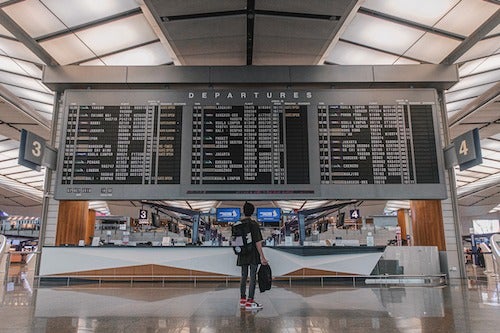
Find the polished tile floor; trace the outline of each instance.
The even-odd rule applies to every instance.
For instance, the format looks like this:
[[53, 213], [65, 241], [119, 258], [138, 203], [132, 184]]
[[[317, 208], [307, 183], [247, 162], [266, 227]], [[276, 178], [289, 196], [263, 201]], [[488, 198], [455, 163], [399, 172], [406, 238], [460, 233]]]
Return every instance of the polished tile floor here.
[[238, 308], [239, 294], [237, 284], [199, 283], [195, 286], [191, 283], [171, 283], [165, 285], [150, 283], [86, 285], [34, 287], [29, 274], [15, 268], [10, 270], [0, 293], [0, 332], [12, 333], [29, 332], [47, 332], [51, 333], [68, 332], [80, 333], [95, 332], [186, 332], [302, 332], [431, 332], [498, 332], [500, 325], [500, 283], [497, 279], [476, 275], [472, 280], [452, 281], [446, 287], [352, 287], [348, 285], [329, 285], [276, 283], [271, 290], [261, 294], [257, 290], [257, 298], [264, 306], [263, 310], [253, 313]]

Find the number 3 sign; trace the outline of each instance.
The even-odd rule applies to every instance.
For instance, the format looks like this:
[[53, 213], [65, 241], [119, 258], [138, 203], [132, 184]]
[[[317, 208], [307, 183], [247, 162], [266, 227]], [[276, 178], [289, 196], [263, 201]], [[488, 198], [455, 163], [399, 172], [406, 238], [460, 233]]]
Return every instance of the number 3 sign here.
[[42, 163], [45, 150], [46, 144], [45, 140], [41, 137], [35, 134], [30, 132], [23, 129], [21, 133], [20, 147], [19, 152], [19, 158], [18, 160], [19, 164], [26, 166], [32, 169], [39, 170]]

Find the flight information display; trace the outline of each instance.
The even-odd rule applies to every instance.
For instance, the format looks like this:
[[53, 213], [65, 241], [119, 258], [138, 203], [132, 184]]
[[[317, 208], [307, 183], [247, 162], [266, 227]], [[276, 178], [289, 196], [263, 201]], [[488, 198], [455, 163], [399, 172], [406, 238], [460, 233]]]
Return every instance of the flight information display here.
[[321, 184], [398, 184], [439, 183], [439, 173], [436, 156], [436, 144], [434, 138], [434, 129], [431, 105], [400, 105], [336, 105], [322, 106], [318, 108], [321, 180]]
[[193, 110], [193, 132], [192, 171], [191, 184], [309, 184], [309, 166], [307, 120], [307, 106], [289, 105], [256, 105], [250, 104], [231, 106], [224, 105], [210, 106], [195, 106]]
[[182, 113], [182, 106], [150, 105], [123, 105], [115, 106], [95, 105], [70, 105], [68, 112], [62, 175], [62, 184], [178, 184], [180, 180]]
[[416, 89], [268, 90], [241, 89], [235, 90], [69, 90], [65, 92], [59, 135], [57, 178], [54, 195], [56, 199], [81, 200], [110, 199], [114, 200], [215, 199], [253, 200], [300, 199], [434, 199], [446, 197], [446, 193], [436, 110], [436, 92], [431, 89]]

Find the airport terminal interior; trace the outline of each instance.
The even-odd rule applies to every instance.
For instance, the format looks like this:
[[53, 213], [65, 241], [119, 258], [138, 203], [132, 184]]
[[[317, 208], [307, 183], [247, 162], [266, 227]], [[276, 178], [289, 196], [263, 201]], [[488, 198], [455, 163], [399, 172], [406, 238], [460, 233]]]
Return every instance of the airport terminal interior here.
[[[0, 332], [432, 332], [496, 332], [500, 322], [500, 4], [498, 0], [77, 0], [0, 0]], [[246, 218], [244, 204], [253, 203], [252, 217], [262, 234], [262, 250], [272, 270], [272, 289], [263, 291], [263, 281], [257, 285], [255, 299], [263, 307], [240, 306], [240, 270], [235, 252], [246, 246], [236, 227]]]

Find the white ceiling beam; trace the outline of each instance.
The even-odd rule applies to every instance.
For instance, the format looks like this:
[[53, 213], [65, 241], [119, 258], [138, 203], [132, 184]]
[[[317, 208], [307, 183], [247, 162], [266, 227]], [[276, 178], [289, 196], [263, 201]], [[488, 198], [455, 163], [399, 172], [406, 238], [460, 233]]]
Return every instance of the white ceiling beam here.
[[497, 27], [500, 23], [500, 8], [496, 12], [470, 35], [459, 45], [444, 59], [442, 60], [441, 64], [445, 64], [449, 65], [454, 63], [478, 42], [486, 36], [490, 32]]
[[500, 95], [500, 82], [492, 87], [476, 98], [471, 102], [464, 107], [463, 107], [461, 111], [455, 114], [449, 118], [449, 127], [451, 128], [458, 125], [462, 122], [467, 118], [471, 117], [474, 113], [480, 110], [489, 104], [495, 101]]
[[52, 66], [58, 66], [59, 64], [55, 59], [30, 36], [8, 15], [0, 8], [0, 21], [5, 29], [6, 29], [16, 37], [16, 39], [20, 42], [30, 50], [41, 60], [47, 65]]
[[329, 37], [328, 39], [329, 41], [320, 51], [317, 60], [313, 63], [317, 65], [325, 64], [324, 63], [327, 57], [331, 52], [335, 46], [338, 42], [341, 36], [351, 22], [364, 1], [365, 0], [352, 0], [345, 8], [344, 13], [348, 13], [347, 15], [343, 15], [338, 22], [337, 26]]
[[171, 58], [174, 65], [181, 65], [183, 64], [173, 47], [169, 41], [168, 34], [161, 22], [160, 22], [155, 18], [159, 18], [159, 15], [154, 15], [151, 10], [152, 10], [153, 6], [146, 4], [151, 1], [145, 0], [137, 0], [137, 4], [138, 3], [146, 19], [164, 47]]

